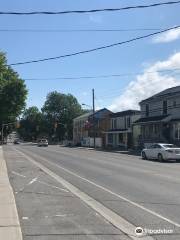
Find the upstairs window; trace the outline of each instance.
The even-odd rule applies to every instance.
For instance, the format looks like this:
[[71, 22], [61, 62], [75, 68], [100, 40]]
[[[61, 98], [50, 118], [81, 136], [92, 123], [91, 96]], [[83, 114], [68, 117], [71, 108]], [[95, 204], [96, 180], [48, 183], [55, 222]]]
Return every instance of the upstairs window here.
[[163, 115], [166, 115], [167, 113], [167, 101], [165, 101], [167, 100], [163, 101]]
[[150, 116], [149, 115], [149, 104], [146, 104], [146, 117]]
[[127, 128], [130, 128], [130, 117], [129, 116], [125, 119], [127, 119]]

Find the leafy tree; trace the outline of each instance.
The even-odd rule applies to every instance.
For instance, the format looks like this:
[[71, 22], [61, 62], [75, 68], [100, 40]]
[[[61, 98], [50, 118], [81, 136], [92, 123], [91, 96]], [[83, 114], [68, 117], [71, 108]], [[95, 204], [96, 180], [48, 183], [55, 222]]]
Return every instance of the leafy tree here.
[[20, 124], [20, 128], [18, 130], [19, 133], [22, 138], [29, 141], [36, 140], [38, 136], [44, 133], [45, 136], [46, 134], [44, 117], [43, 115], [36, 106], [34, 106], [25, 110], [22, 117]]
[[7, 62], [6, 57], [4, 53], [0, 52], [0, 124], [15, 121], [15, 120], [21, 113], [25, 106], [25, 103], [27, 95], [27, 91], [26, 86], [23, 80], [19, 77], [18, 73], [14, 71], [11, 67], [7, 65]]
[[81, 106], [73, 95], [69, 94], [63, 94], [56, 91], [55, 91], [48, 94], [46, 100], [42, 109], [42, 113], [43, 113], [47, 121], [47, 123], [49, 127], [49, 135], [52, 136], [56, 136], [61, 140], [65, 138], [72, 139], [73, 129], [73, 119], [78, 116], [82, 114], [83, 110], [82, 111]]

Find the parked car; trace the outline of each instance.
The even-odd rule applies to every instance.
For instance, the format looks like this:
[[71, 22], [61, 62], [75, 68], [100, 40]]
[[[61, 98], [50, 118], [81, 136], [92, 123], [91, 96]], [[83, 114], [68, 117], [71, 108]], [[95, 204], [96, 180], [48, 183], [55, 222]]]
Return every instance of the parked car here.
[[180, 159], [180, 148], [175, 146], [176, 145], [171, 144], [161, 143], [154, 143], [156, 144], [152, 144], [150, 147], [143, 149], [141, 153], [142, 159], [157, 159], [162, 162], [162, 161], [167, 160], [175, 160]]
[[16, 144], [20, 144], [20, 141], [17, 139], [15, 139], [13, 143]]
[[39, 147], [43, 146], [47, 147], [48, 146], [48, 142], [47, 139], [39, 139], [38, 141], [38, 145]]

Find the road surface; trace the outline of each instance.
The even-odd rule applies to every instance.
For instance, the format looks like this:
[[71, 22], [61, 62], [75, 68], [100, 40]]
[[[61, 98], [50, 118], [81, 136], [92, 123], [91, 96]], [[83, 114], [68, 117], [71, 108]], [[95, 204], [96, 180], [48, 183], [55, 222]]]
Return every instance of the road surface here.
[[[51, 146], [43, 148], [30, 144], [16, 146], [5, 146], [4, 151], [9, 173], [11, 183], [14, 189], [19, 214], [24, 235], [24, 239], [32, 240], [33, 239], [107, 239], [136, 239], [135, 227], [141, 227], [144, 231], [148, 231], [149, 239], [145, 234], [144, 239], [172, 240], [176, 240], [180, 239], [180, 162], [168, 162], [162, 163], [155, 161], [151, 161], [143, 160], [139, 157], [125, 154], [97, 151], [79, 148], [70, 148], [55, 146]], [[77, 221], [79, 227], [69, 228], [64, 221], [59, 222], [57, 213], [62, 205], [69, 210], [70, 208], [68, 221], [71, 221], [72, 225]], [[42, 200], [39, 196], [47, 190], [51, 185], [56, 187], [47, 191], [48, 198]], [[46, 225], [50, 224], [51, 228], [44, 229], [45, 220], [39, 219], [42, 213], [48, 211], [43, 215], [46, 220]], [[58, 187], [63, 199], [53, 197], [57, 192]], [[59, 217], [65, 216], [68, 213], [60, 213]], [[68, 195], [71, 199], [71, 201], [65, 199]], [[59, 232], [59, 226], [61, 226], [61, 231]], [[50, 214], [51, 220], [48, 219]], [[36, 209], [35, 213], [32, 209]]]

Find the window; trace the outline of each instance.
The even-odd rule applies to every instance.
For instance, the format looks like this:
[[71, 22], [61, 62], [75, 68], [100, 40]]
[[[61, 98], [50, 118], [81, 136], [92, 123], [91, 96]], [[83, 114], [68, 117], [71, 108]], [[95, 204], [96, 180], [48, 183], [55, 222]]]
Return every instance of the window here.
[[127, 120], [127, 128], [130, 128], [130, 117], [128, 115]]
[[174, 138], [179, 140], [180, 138], [180, 123], [176, 123], [175, 125], [174, 123]]
[[176, 107], [176, 101], [173, 101], [173, 107]]
[[118, 139], [119, 143], [122, 143], [123, 141], [123, 133], [119, 133]]
[[114, 119], [114, 129], [118, 128], [117, 127], [117, 119]]
[[113, 143], [113, 135], [114, 134], [110, 133], [108, 135], [108, 143], [111, 144]]
[[146, 104], [146, 117], [150, 116], [149, 115], [149, 104]]
[[117, 127], [117, 119], [112, 119], [111, 122], [112, 120], [111, 124], [113, 125], [111, 125], [112, 129], [116, 129]]
[[126, 130], [127, 126], [126, 121], [126, 117], [124, 117], [124, 127]]
[[163, 101], [163, 114], [165, 114], [166, 116], [167, 112], [167, 101]]

